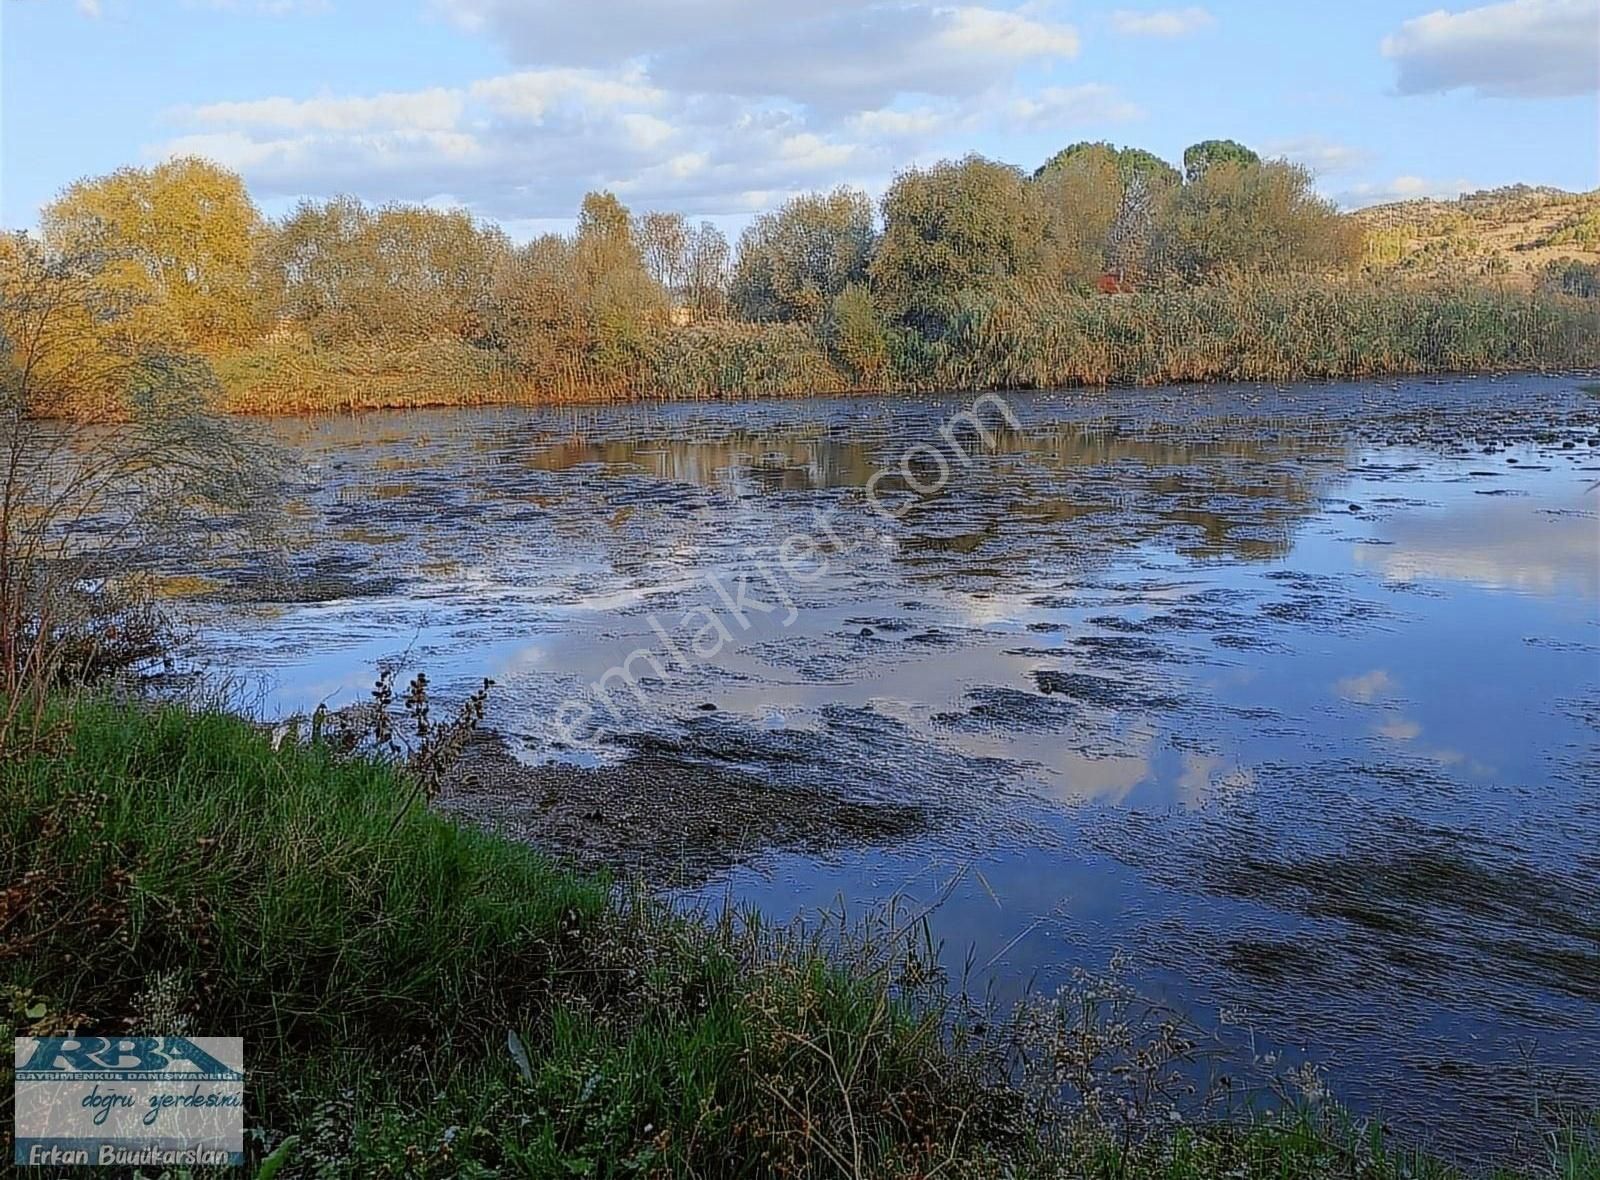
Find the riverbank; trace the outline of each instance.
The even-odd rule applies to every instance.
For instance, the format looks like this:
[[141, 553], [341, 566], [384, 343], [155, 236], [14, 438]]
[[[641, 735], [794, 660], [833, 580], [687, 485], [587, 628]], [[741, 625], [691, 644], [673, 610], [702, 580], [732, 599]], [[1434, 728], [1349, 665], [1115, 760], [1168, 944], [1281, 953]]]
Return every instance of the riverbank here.
[[[567, 869], [520, 845], [453, 822], [422, 805], [395, 767], [271, 736], [232, 715], [89, 698], [55, 702], [26, 746], [12, 734], [0, 772], [0, 871], [8, 885], [0, 918], [0, 985], [13, 1034], [193, 1030], [245, 1037], [254, 1155], [280, 1149], [284, 1176], [705, 1175], [1316, 1177], [1459, 1177], [1456, 1167], [1385, 1143], [1381, 1130], [1352, 1123], [1323, 1101], [1280, 1116], [1185, 1122], [1147, 1092], [1136, 1111], [1078, 1101], [1091, 1081], [1113, 1096], [1150, 1078], [1118, 1066], [1111, 1013], [1094, 1005], [999, 1022], [960, 1003], [926, 957], [923, 926], [882, 922], [839, 941], [767, 928], [752, 916], [705, 920]], [[1585, 1177], [1600, 1174], [1600, 1129], [1568, 1129], [1531, 1148], [1520, 1169], [1494, 1175]], [[1054, 1066], [1049, 1094], [1018, 1083], [1026, 1049]]]
[[218, 404], [230, 412], [268, 415], [447, 406], [581, 404], [906, 392], [1334, 380], [1475, 372], [1560, 371], [1600, 367], [1600, 304], [1592, 299], [1474, 283], [1397, 286], [1356, 279], [1296, 278], [1229, 283], [1119, 296], [1031, 290], [972, 297], [941, 338], [933, 340], [868, 319], [851, 328], [831, 320], [811, 325], [714, 320], [682, 326], [643, 324], [624, 368], [598, 366], [581, 350], [530, 364], [496, 350], [447, 339], [360, 349], [328, 349], [288, 330], [249, 348], [212, 357], [219, 381]]

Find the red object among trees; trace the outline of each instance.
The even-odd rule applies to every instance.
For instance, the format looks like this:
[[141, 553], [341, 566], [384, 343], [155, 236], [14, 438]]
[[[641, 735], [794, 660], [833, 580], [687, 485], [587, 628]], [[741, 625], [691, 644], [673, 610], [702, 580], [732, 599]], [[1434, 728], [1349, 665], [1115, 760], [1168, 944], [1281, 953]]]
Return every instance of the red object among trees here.
[[1134, 289], [1132, 283], [1121, 277], [1108, 273], [1103, 273], [1099, 278], [1096, 285], [1099, 293], [1107, 295], [1128, 294], [1132, 293]]

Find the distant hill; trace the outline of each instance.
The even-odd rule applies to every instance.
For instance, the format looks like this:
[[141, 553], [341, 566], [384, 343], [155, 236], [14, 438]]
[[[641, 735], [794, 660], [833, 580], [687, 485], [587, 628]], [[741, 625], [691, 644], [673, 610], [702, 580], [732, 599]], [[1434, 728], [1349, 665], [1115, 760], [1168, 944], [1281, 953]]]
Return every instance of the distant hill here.
[[1371, 207], [1354, 214], [1367, 230], [1367, 264], [1371, 269], [1392, 271], [1417, 278], [1499, 276], [1518, 282], [1530, 282], [1551, 261], [1568, 258], [1600, 264], [1600, 190], [1577, 194], [1555, 188], [1517, 185], [1471, 193], [1452, 201], [1422, 199]]

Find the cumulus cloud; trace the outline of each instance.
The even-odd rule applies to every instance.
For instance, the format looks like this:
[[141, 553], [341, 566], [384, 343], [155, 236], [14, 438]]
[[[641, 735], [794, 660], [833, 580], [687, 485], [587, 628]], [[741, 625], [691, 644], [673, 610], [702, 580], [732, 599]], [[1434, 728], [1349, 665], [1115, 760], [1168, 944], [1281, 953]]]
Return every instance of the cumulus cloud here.
[[661, 105], [665, 94], [645, 82], [636, 70], [614, 75], [576, 69], [546, 69], [525, 71], [478, 81], [471, 86], [471, 94], [495, 113], [538, 122], [556, 105], [565, 104], [606, 111], [630, 108], [653, 108]]
[[481, 80], [466, 87], [380, 95], [219, 103], [174, 113], [192, 129], [154, 148], [153, 156], [200, 154], [239, 171], [263, 197], [351, 192], [375, 199], [425, 200], [450, 192], [484, 215], [511, 220], [571, 217], [585, 191], [608, 187], [642, 204], [660, 204], [706, 212], [744, 210], [753, 191], [780, 194], [835, 181], [855, 169], [887, 171], [890, 162], [882, 143], [869, 134], [812, 126], [795, 110], [742, 111], [666, 95], [627, 72], [558, 69], [522, 71]]
[[819, 21], [792, 28], [774, 29], [733, 46], [719, 42], [709, 42], [655, 59], [649, 68], [651, 77], [676, 92], [699, 91], [790, 101], [829, 115], [882, 107], [900, 94], [967, 98], [987, 90], [1025, 63], [1075, 54], [1078, 40], [1070, 30], [1043, 25], [1015, 14], [980, 9], [906, 10], [876, 9], [844, 21]]
[[1395, 682], [1386, 670], [1379, 668], [1363, 673], [1342, 678], [1334, 683], [1334, 692], [1345, 699], [1362, 703], [1368, 703], [1393, 694], [1396, 688]]
[[1143, 117], [1142, 109], [1121, 96], [1114, 88], [1101, 84], [1089, 83], [1070, 87], [1047, 87], [1034, 94], [1018, 98], [1010, 105], [1014, 116], [1020, 124], [1032, 127], [1050, 127], [1126, 121]]
[[1344, 208], [1360, 208], [1409, 200], [1426, 199], [1449, 200], [1476, 189], [1480, 186], [1464, 178], [1452, 180], [1431, 179], [1413, 175], [1402, 175], [1386, 181], [1366, 182], [1355, 185], [1337, 195], [1336, 199]]
[[873, 7], [873, 0], [812, 0], [798, 17], [795, 6], [783, 0], [596, 0], [576, 5], [567, 0], [434, 0], [434, 7], [466, 29], [491, 36], [500, 43], [515, 64], [533, 66], [560, 64], [599, 66], [618, 63], [640, 55], [670, 53], [705, 42], [711, 29], [718, 38], [737, 41], [804, 21]]
[[986, 130], [1111, 123], [1137, 117], [1141, 111], [1114, 89], [1091, 81], [1024, 91], [1021, 82], [1078, 53], [1078, 33], [1031, 6], [898, 0], [816, 0], [802, 8], [772, 0], [597, 0], [583, 7], [538, 0], [433, 0], [447, 18], [496, 40], [518, 68], [461, 85], [375, 94], [276, 96], [191, 107], [172, 112], [176, 134], [149, 154], [201, 153], [239, 170], [262, 197], [351, 193], [375, 199], [430, 200], [451, 193], [482, 214], [522, 225], [571, 216], [585, 191], [612, 188], [638, 207], [674, 208], [693, 214], [743, 216], [801, 190], [853, 183], [876, 188], [907, 159], [963, 150]]
[[653, 83], [680, 93], [710, 93], [785, 100], [831, 112], [856, 111], [885, 104], [900, 93], [969, 97], [1001, 81], [1022, 64], [1073, 58], [1080, 47], [1075, 28], [1020, 11], [977, 4], [950, 6], [925, 2], [887, 3], [882, 0], [816, 0], [803, 6], [772, 0], [604, 0], [580, 6], [560, 0], [435, 0], [436, 5], [461, 25], [491, 35], [518, 65], [607, 67], [638, 61]]
[[1405, 22], [1381, 43], [1382, 53], [1397, 64], [1399, 93], [1411, 95], [1471, 88], [1480, 96], [1518, 98], [1570, 96], [1600, 90], [1600, 0], [1509, 0], [1458, 12], [1437, 10]]
[[910, 110], [885, 108], [860, 111], [848, 117], [846, 125], [855, 133], [871, 139], [897, 140], [925, 138], [952, 129], [957, 125], [969, 121], [956, 112], [925, 107]]
[[438, 88], [414, 92], [386, 93], [364, 97], [329, 97], [298, 100], [279, 98], [209, 104], [189, 111], [194, 122], [210, 126], [240, 128], [271, 128], [286, 130], [354, 131], [388, 128], [397, 129], [438, 130], [456, 127], [463, 110], [463, 97], [459, 92]]
[[1148, 36], [1174, 38], [1188, 35], [1215, 24], [1215, 17], [1204, 7], [1191, 6], [1177, 9], [1140, 10], [1118, 9], [1111, 14], [1112, 27], [1120, 34], [1133, 36]]

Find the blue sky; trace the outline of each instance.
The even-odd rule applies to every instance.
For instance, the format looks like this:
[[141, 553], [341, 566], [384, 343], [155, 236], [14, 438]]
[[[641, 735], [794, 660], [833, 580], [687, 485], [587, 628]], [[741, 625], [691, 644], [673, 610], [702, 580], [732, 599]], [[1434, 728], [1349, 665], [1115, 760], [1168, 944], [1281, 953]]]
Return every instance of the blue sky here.
[[584, 190], [609, 186], [636, 208], [673, 209], [732, 227], [793, 192], [851, 182], [878, 193], [901, 166], [973, 150], [1031, 168], [1060, 146], [1085, 138], [1140, 145], [1177, 162], [1186, 143], [1225, 136], [1314, 167], [1322, 190], [1348, 206], [1525, 181], [1582, 190], [1600, 185], [1596, 104], [1600, 67], [1600, 0], [1512, 0], [1488, 5], [1390, 0], [1176, 4], [1074, 0], [583, 0], [0, 0], [0, 218], [8, 228], [32, 226], [40, 206], [74, 178], [187, 152], [239, 169], [268, 213], [282, 212], [298, 197], [350, 192], [367, 199], [462, 204], [520, 235], [568, 223]]

